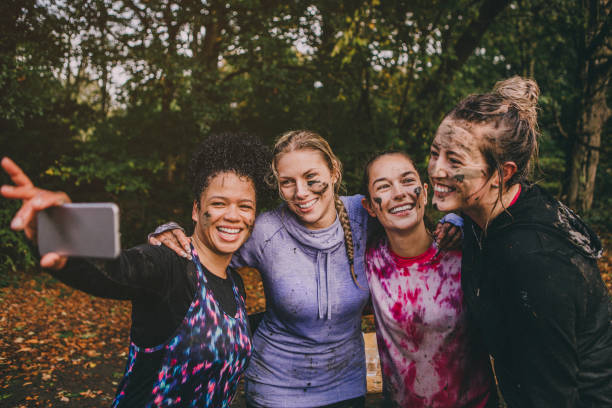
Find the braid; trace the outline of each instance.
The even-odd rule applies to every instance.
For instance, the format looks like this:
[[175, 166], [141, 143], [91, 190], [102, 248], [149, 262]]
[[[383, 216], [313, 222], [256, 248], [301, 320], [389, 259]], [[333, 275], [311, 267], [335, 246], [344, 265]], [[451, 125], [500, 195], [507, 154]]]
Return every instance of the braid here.
[[349, 220], [348, 214], [344, 205], [340, 197], [336, 195], [335, 198], [335, 205], [342, 228], [343, 228], [345, 240], [345, 246], [347, 254], [349, 260], [351, 276], [358, 287], [361, 288], [360, 284], [358, 282], [357, 277], [354, 271], [354, 247], [352, 233]]

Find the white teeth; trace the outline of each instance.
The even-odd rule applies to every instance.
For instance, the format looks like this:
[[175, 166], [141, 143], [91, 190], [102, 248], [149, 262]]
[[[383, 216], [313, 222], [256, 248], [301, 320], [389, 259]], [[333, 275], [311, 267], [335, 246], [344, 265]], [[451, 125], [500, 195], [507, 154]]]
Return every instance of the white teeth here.
[[440, 185], [435, 184], [437, 185], [434, 185], [434, 191], [436, 192], [447, 193], [452, 191], [454, 190], [449, 187]]
[[232, 234], [236, 234], [240, 232], [240, 229], [236, 229], [223, 227], [218, 227], [218, 230], [222, 232]]
[[296, 204], [299, 208], [304, 209], [305, 209], [309, 208], [313, 206], [317, 200], [315, 199], [305, 204]]
[[411, 210], [413, 209], [415, 205], [413, 204], [408, 204], [403, 206], [402, 206], [391, 209], [389, 212], [393, 214], [397, 213], [402, 211]]

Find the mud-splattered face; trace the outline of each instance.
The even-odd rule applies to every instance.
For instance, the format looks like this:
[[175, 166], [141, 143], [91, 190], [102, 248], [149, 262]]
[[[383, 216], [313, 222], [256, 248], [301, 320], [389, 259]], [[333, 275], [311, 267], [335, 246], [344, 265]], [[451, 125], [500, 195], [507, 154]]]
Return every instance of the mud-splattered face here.
[[371, 199], [365, 202], [365, 207], [371, 216], [376, 217], [387, 231], [392, 230], [404, 231], [415, 227], [422, 223], [427, 199], [427, 185], [422, 185], [418, 174], [411, 161], [401, 154], [386, 154], [376, 159], [370, 164], [369, 171], [368, 191]]
[[194, 234], [205, 247], [218, 254], [230, 254], [236, 251], [247, 239], [252, 229], [255, 220], [256, 204], [256, 197], [253, 183], [250, 179], [239, 176], [232, 172], [224, 172], [213, 177], [206, 188], [202, 193], [199, 206], [194, 202], [192, 213], [192, 218], [196, 223]]
[[442, 123], [438, 129], [431, 147], [428, 172], [434, 193], [432, 203], [441, 211], [450, 211], [465, 210], [472, 206], [479, 206], [491, 196], [497, 194], [492, 185], [495, 178], [490, 176], [484, 157], [481, 152], [480, 146], [484, 141], [484, 133], [489, 129], [485, 126], [453, 121], [447, 118]]
[[338, 178], [329, 167], [321, 152], [309, 149], [303, 149], [282, 154], [277, 158], [276, 165], [278, 176], [279, 189], [282, 197], [287, 203], [291, 211], [295, 213], [301, 223], [308, 229], [321, 229], [329, 226], [336, 220], [336, 211], [334, 203], [334, 185]]

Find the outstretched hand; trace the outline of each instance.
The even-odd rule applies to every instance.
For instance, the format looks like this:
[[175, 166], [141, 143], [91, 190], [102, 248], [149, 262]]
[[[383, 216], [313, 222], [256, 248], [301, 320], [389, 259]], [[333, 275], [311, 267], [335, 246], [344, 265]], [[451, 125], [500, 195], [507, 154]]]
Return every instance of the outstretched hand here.
[[[49, 207], [61, 205], [71, 201], [67, 194], [63, 192], [55, 192], [35, 187], [30, 179], [17, 164], [7, 157], [4, 157], [0, 163], [5, 172], [8, 174], [15, 185], [3, 185], [0, 189], [0, 194], [4, 197], [10, 199], [18, 199], [22, 200], [22, 205], [12, 220], [10, 225], [13, 230], [18, 231], [23, 230], [27, 237], [31, 240], [35, 240], [37, 231], [36, 224], [36, 213]], [[64, 268], [67, 258], [56, 253], [48, 253], [43, 256], [40, 263], [43, 268], [59, 269]]]

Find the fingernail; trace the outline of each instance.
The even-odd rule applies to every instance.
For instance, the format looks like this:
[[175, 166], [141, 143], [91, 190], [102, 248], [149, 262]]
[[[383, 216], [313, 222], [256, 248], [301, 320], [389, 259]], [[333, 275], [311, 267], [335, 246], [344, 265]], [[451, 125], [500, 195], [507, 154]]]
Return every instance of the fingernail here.
[[192, 260], [192, 256], [190, 255], [189, 255], [186, 257], [190, 260]]
[[162, 243], [158, 241], [158, 242], [153, 245], [157, 246], [161, 246], [162, 244]]
[[11, 228], [16, 229], [21, 228], [23, 225], [23, 220], [19, 217], [17, 217], [13, 219], [11, 223]]

